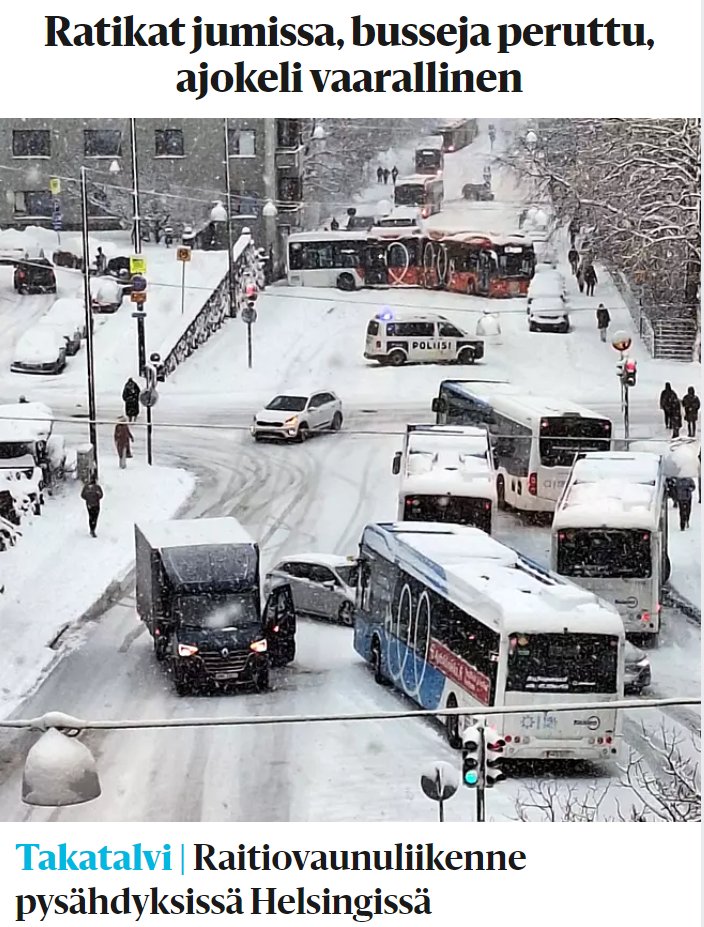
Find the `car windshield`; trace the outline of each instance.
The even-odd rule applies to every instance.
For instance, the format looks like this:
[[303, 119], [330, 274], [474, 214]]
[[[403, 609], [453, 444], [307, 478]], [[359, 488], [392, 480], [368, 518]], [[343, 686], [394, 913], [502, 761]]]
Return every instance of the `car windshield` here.
[[175, 597], [173, 606], [174, 614], [182, 626], [207, 630], [256, 630], [262, 625], [256, 596], [252, 594], [206, 594], [204, 595], [182, 595]]
[[303, 411], [307, 403], [308, 397], [300, 396], [286, 396], [282, 395], [274, 398], [266, 407], [267, 410]]
[[356, 587], [358, 574], [358, 564], [351, 564], [348, 566], [342, 566], [336, 568], [338, 575], [345, 585], [352, 587]]

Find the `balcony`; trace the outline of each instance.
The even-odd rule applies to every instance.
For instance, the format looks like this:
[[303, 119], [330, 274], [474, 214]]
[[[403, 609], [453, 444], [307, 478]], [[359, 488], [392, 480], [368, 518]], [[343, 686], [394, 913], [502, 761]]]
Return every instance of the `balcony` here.
[[303, 157], [303, 146], [300, 145], [296, 148], [277, 148], [275, 155], [275, 166], [277, 171], [285, 172], [289, 175], [299, 175], [302, 173]]

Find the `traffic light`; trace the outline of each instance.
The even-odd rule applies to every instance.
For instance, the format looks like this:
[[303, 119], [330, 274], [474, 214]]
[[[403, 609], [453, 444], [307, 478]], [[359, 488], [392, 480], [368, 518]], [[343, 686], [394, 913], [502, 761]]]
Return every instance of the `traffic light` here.
[[463, 735], [463, 756], [462, 779], [465, 786], [472, 788], [476, 787], [479, 783], [483, 759], [482, 754], [482, 734], [478, 727], [474, 726], [466, 729]]
[[485, 785], [488, 789], [506, 777], [500, 766], [504, 760], [503, 754], [505, 742], [496, 730], [487, 727], [484, 732], [485, 740]]
[[623, 381], [626, 386], [631, 387], [636, 386], [637, 370], [637, 364], [635, 360], [630, 359], [625, 361], [623, 373]]

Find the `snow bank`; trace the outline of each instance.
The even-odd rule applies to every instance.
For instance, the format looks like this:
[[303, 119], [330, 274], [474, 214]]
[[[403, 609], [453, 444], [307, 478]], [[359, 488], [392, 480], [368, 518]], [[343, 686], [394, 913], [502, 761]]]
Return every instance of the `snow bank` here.
[[0, 561], [5, 591], [0, 597], [0, 625], [3, 629], [3, 670], [0, 685], [0, 714], [7, 715], [49, 671], [58, 653], [49, 646], [62, 630], [74, 624], [113, 584], [126, 578], [134, 565], [134, 524], [136, 520], [160, 519], [172, 517], [193, 491], [194, 479], [187, 471], [142, 465], [133, 460], [127, 470], [118, 470], [117, 461], [109, 458], [101, 462], [101, 484], [105, 492], [96, 540], [89, 536], [84, 504], [80, 497], [79, 484], [67, 484], [59, 495], [48, 501], [41, 516], [24, 522], [22, 540], [17, 546], [0, 554]]

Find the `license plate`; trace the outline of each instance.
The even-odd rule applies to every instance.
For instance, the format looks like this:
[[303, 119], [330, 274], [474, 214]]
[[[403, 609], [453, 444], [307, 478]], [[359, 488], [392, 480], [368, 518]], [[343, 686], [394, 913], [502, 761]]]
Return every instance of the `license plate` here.
[[239, 671], [230, 671], [228, 672], [221, 672], [215, 674], [215, 681], [223, 681], [236, 678], [240, 675]]
[[568, 750], [555, 750], [551, 751], [546, 751], [546, 758], [568, 758], [572, 756], [572, 751]]

